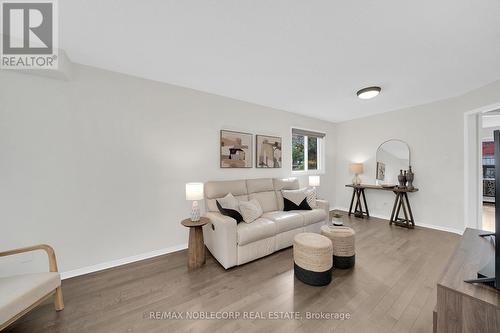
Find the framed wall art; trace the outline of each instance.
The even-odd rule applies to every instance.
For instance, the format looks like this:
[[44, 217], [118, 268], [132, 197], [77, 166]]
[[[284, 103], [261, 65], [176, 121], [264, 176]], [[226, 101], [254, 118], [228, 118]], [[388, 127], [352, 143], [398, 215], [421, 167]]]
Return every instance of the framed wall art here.
[[252, 148], [252, 134], [227, 130], [220, 130], [220, 168], [252, 168], [252, 157], [253, 153]]
[[377, 162], [376, 168], [377, 167], [376, 175], [376, 179], [379, 180], [384, 181], [385, 179], [385, 163], [381, 162]]
[[256, 135], [256, 168], [282, 168], [282, 141], [281, 137], [268, 136], [262, 135]]

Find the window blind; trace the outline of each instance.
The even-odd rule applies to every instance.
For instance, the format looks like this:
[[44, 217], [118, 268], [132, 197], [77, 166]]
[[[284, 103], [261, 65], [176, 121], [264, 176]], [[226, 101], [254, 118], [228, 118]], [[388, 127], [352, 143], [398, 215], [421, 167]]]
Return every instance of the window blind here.
[[300, 135], [312, 137], [323, 138], [325, 137], [325, 133], [322, 133], [308, 130], [292, 128], [292, 134], [295, 135]]

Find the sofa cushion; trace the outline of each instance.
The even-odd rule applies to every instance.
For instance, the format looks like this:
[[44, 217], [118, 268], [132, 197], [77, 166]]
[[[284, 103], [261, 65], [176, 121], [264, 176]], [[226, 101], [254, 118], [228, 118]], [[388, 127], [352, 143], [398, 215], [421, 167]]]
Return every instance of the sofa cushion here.
[[282, 195], [281, 190], [294, 190], [299, 189], [299, 182], [297, 178], [274, 178], [273, 181], [274, 188], [276, 195], [277, 200], [278, 210], [282, 211], [284, 207], [283, 203], [283, 199]]
[[231, 181], [210, 181], [205, 183], [204, 187], [205, 197], [208, 199], [215, 199], [225, 197], [228, 193], [232, 193], [235, 197], [242, 195], [246, 195], [247, 191], [246, 180], [233, 180]]
[[307, 201], [307, 195], [306, 193], [307, 189], [300, 189], [298, 190], [282, 190], [283, 199], [284, 203], [283, 211], [300, 210], [312, 210]]
[[4, 277], [0, 278], [0, 325], [6, 322], [19, 313], [26, 309], [61, 285], [59, 273], [55, 272], [45, 272], [43, 273], [36, 273], [19, 275]]
[[285, 190], [294, 190], [299, 189], [299, 182], [297, 178], [274, 178], [273, 181], [274, 190], [278, 191]]
[[316, 208], [318, 208], [317, 201], [317, 193], [315, 188], [309, 188], [305, 191], [308, 205], [313, 209]]
[[249, 199], [254, 199], [258, 200], [262, 208], [263, 212], [267, 212], [274, 211], [278, 210], [278, 208], [276, 196], [274, 191], [269, 191], [265, 192], [260, 192], [249, 194]]
[[[216, 200], [220, 205], [222, 208], [226, 209], [239, 210], [239, 203], [237, 199], [231, 194], [233, 193], [228, 193], [225, 197], [217, 199]], [[220, 209], [219, 206], [218, 204], [218, 208]]]
[[292, 211], [301, 214], [304, 218], [304, 225], [308, 225], [324, 221], [326, 220], [326, 213], [324, 209], [318, 209], [320, 208], [317, 209], [301, 211], [303, 210]]
[[[212, 199], [208, 199], [208, 197], [205, 201], [206, 207], [209, 212], [219, 212], [218, 208], [216, 204], [216, 200], [221, 198]], [[246, 195], [241, 195], [237, 196], [233, 196], [239, 201], [248, 201], [248, 196]]]
[[251, 223], [257, 219], [262, 216], [263, 212], [261, 207], [259, 203], [256, 199], [253, 199], [249, 201], [244, 201], [240, 202], [240, 210], [243, 220], [247, 223]]
[[271, 212], [265, 213], [262, 217], [272, 220], [276, 225], [277, 233], [281, 233], [287, 231], [303, 227], [304, 223], [304, 217], [300, 214], [296, 212], [273, 211], [275, 212]]
[[275, 190], [274, 189], [273, 184], [273, 180], [270, 178], [261, 178], [257, 179], [249, 179], [246, 181], [248, 192], [248, 194], [260, 192], [271, 191]]
[[230, 217], [236, 220], [237, 224], [238, 223], [243, 221], [243, 218], [241, 214], [238, 210], [234, 209], [226, 208], [222, 207], [218, 200], [216, 200], [217, 206], [219, 210], [219, 211], [222, 215]]
[[237, 225], [237, 231], [238, 245], [243, 245], [251, 243], [256, 241], [274, 236], [276, 233], [276, 224], [272, 221], [268, 219], [263, 218], [259, 218], [251, 223], [241, 223]]

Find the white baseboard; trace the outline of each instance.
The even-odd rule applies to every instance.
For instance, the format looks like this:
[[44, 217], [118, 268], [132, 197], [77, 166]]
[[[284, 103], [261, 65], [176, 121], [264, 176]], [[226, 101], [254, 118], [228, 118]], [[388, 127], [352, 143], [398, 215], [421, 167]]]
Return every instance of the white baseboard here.
[[447, 232], [454, 233], [462, 236], [465, 230], [458, 230], [460, 229], [446, 227], [433, 225], [432, 224], [418, 223], [417, 225], [417, 223], [414, 225], [421, 227], [438, 230]]
[[188, 244], [181, 244], [141, 254], [128, 257], [105, 262], [90, 266], [84, 267], [69, 271], [63, 272], [61, 274], [61, 279], [66, 279], [102, 270], [119, 266], [143, 260], [162, 255], [186, 249]]
[[[453, 228], [446, 227], [433, 225], [434, 224], [420, 223], [415, 223], [416, 226], [432, 229], [437, 230], [453, 233], [461, 235], [464, 233], [464, 230]], [[384, 216], [375, 214], [371, 214], [369, 215], [377, 218], [384, 219], [389, 221], [390, 220], [390, 216]], [[331, 210], [334, 210], [349, 211], [349, 209], [345, 207], [336, 207]]]

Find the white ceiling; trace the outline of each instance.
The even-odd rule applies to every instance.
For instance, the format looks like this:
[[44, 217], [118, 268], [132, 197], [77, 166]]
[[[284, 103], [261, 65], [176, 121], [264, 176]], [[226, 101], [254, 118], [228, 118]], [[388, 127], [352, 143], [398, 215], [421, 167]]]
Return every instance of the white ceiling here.
[[[61, 45], [76, 62], [196, 89], [332, 121], [340, 121], [425, 103], [458, 95], [500, 79], [500, 0], [427, 0], [413, 1], [391, 0], [310, 1], [298, 0], [143, 0], [59, 0], [60, 15]], [[374, 100], [359, 100], [355, 94], [357, 90], [370, 85], [381, 85], [382, 93]]]

